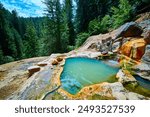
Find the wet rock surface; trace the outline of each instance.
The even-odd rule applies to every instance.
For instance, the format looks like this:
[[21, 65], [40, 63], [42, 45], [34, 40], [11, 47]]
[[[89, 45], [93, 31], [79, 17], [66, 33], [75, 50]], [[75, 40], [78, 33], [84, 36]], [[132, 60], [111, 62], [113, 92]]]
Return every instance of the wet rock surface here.
[[142, 61], [147, 63], [150, 64], [150, 45], [148, 45], [147, 44], [146, 49], [144, 56], [142, 57]]
[[147, 64], [142, 62], [142, 63], [139, 64], [135, 66], [134, 67], [133, 69], [135, 73], [136, 74], [140, 76], [145, 79], [150, 80], [150, 64]]
[[123, 69], [119, 70], [119, 71], [116, 76], [117, 79], [118, 77], [118, 81], [122, 83], [122, 84], [131, 83], [137, 83], [136, 79], [130, 74], [131, 73], [126, 70], [121, 70]]
[[28, 68], [29, 74], [29, 76], [31, 76], [35, 73], [39, 71], [40, 71], [40, 67], [38, 66], [32, 66]]

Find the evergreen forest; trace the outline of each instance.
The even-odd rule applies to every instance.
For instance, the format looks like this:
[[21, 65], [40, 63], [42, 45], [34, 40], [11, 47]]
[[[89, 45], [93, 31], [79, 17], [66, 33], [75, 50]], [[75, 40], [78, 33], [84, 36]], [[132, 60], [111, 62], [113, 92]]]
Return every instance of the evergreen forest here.
[[111, 31], [117, 28], [122, 25], [126, 22], [134, 20], [135, 16], [143, 12], [149, 11], [150, 7], [149, 0], [63, 0], [63, 3], [59, 0], [43, 0], [43, 2], [46, 6], [45, 13], [43, 17], [20, 17], [15, 9], [10, 11], [4, 7], [2, 3], [0, 3], [0, 64], [2, 64], [27, 58], [42, 56], [48, 56], [53, 53], [63, 53], [68, 52], [81, 46], [89, 36], [96, 35], [102, 33], [106, 33]]

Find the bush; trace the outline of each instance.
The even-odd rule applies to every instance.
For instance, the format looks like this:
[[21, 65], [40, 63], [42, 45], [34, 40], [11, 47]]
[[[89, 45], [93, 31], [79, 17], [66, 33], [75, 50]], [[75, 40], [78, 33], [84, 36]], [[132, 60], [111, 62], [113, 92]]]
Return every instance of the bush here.
[[88, 28], [89, 33], [93, 35], [99, 34], [101, 29], [100, 26], [101, 28], [100, 24], [101, 25], [99, 20], [97, 19], [93, 19], [95, 20], [90, 21]]
[[70, 51], [74, 50], [75, 48], [75, 46], [69, 46], [71, 45], [67, 46], [67, 50]]
[[76, 47], [78, 47], [82, 45], [90, 35], [89, 33], [80, 33], [77, 35], [76, 42]]
[[3, 53], [1, 49], [0, 50], [0, 64], [4, 63], [3, 62]]
[[122, 25], [131, 18], [132, 10], [132, 6], [130, 5], [128, 0], [120, 0], [119, 3], [119, 4], [118, 8], [114, 7], [111, 8], [112, 12], [112, 18], [111, 18], [113, 23], [111, 24], [113, 24], [112, 27], [113, 29], [117, 28]]
[[12, 57], [10, 56], [9, 56], [5, 56], [4, 59], [4, 63], [6, 63], [11, 62], [16, 60]]
[[90, 21], [88, 28], [88, 30], [91, 35], [95, 35], [101, 33], [106, 33], [110, 30], [116, 29], [117, 28], [122, 25], [126, 22], [130, 20], [133, 13], [133, 9], [128, 0], [119, 0], [119, 6], [117, 7], [111, 7], [111, 14], [109, 15], [105, 15], [101, 20], [100, 22], [99, 18], [97, 19], [93, 19], [95, 20]]
[[111, 17], [108, 15], [106, 15], [102, 18], [100, 26], [101, 28], [101, 33], [105, 33], [108, 32], [108, 31], [111, 26]]

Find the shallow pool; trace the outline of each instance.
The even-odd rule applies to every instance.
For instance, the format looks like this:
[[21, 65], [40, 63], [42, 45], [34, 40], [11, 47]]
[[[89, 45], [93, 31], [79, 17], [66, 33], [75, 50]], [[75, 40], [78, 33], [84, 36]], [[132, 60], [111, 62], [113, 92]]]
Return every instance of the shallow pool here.
[[63, 72], [62, 72], [61, 76], [62, 88], [72, 94], [76, 94], [78, 92], [85, 86], [86, 86], [102, 82], [107, 81], [109, 81], [109, 78], [113, 76], [117, 73], [119, 69], [118, 69], [115, 64], [113, 67], [113, 63], [111, 66], [110, 63], [106, 64], [106, 61], [100, 61], [95, 59], [83, 58], [67, 58], [66, 61]]
[[141, 77], [136, 75], [137, 76], [134, 76], [139, 84], [141, 86], [146, 89], [150, 90], [150, 81], [142, 78]]

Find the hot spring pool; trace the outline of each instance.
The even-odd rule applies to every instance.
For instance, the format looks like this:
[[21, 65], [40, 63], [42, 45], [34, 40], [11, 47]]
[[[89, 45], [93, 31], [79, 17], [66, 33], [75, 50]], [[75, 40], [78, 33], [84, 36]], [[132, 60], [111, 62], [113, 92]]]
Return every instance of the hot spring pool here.
[[78, 92], [85, 86], [86, 86], [102, 82], [107, 81], [118, 72], [119, 68], [115, 67], [115, 65], [106, 64], [106, 62], [101, 61], [93, 59], [85, 58], [69, 58], [67, 59], [66, 60], [66, 64], [65, 62], [63, 73], [62, 71], [61, 78], [62, 88], [68, 92], [72, 94], [76, 94]]

